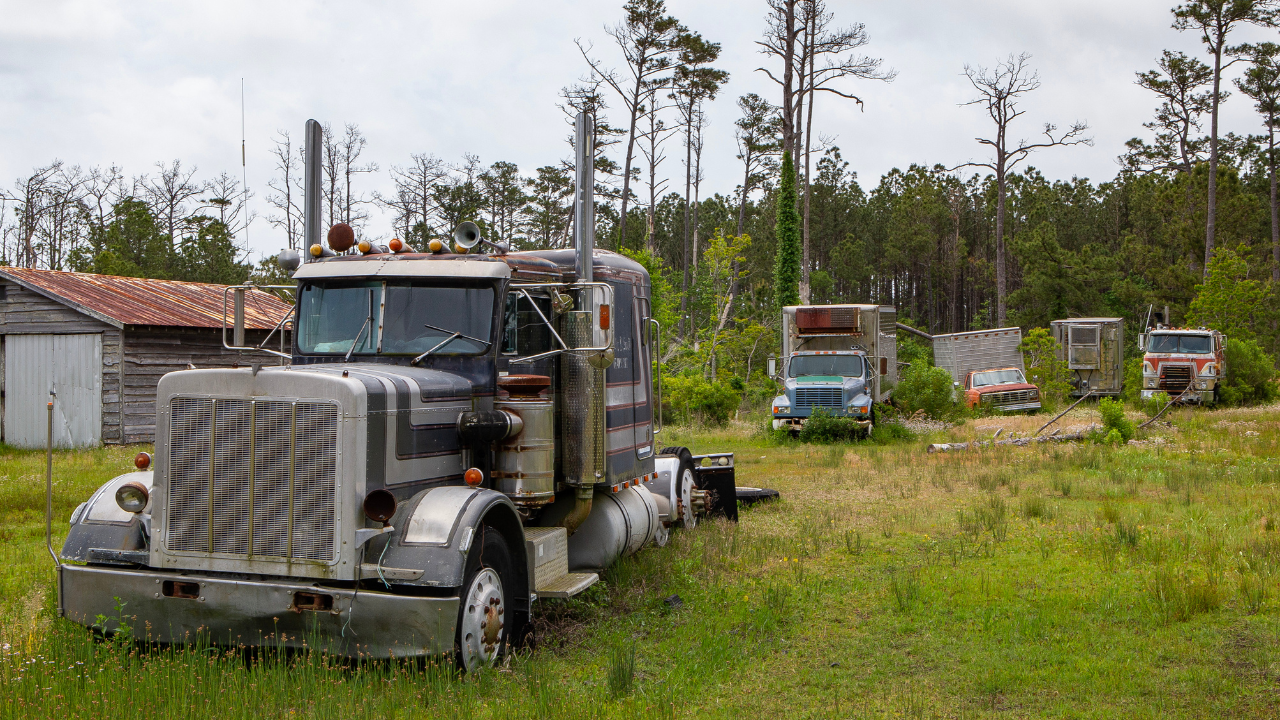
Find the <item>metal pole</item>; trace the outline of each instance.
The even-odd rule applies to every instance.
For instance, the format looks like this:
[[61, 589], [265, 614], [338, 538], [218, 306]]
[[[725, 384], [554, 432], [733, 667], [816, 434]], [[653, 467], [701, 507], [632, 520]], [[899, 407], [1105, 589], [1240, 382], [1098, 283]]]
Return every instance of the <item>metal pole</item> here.
[[311, 261], [310, 248], [321, 243], [321, 159], [322, 129], [317, 120], [311, 119], [306, 122], [304, 137], [304, 239], [303, 258]]
[[46, 524], [45, 533], [46, 547], [56, 566], [60, 566], [60, 561], [56, 553], [52, 549], [51, 535], [52, 515], [52, 461], [54, 418], [54, 404], [53, 400], [56, 396], [55, 390], [50, 390], [50, 400], [47, 405], [47, 437], [46, 460]]
[[[574, 233], [577, 267], [577, 283], [593, 283], [594, 215], [594, 118], [586, 113], [578, 113], [575, 122], [575, 182]], [[585, 297], [590, 297], [591, 290], [587, 288]]]
[[245, 348], [245, 301], [246, 291], [244, 287], [236, 287], [233, 291], [233, 345], [238, 348]]
[[1062, 417], [1067, 413], [1093, 394], [1093, 389], [1091, 388], [1087, 393], [1065, 410], [1060, 413], [1047, 423], [1039, 428], [1033, 435], [1033, 437], [1038, 436], [1040, 432], [1041, 432]]

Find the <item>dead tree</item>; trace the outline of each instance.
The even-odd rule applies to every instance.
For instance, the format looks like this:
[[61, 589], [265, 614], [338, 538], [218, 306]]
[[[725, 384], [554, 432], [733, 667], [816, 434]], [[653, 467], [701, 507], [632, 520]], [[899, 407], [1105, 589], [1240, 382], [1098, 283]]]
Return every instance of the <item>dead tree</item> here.
[[626, 64], [626, 75], [603, 67], [601, 62], [590, 56], [591, 47], [577, 40], [578, 48], [594, 74], [618, 94], [629, 116], [621, 192], [619, 227], [619, 244], [625, 241], [626, 221], [637, 131], [644, 100], [653, 86], [665, 87], [671, 80], [663, 76], [671, 67], [673, 57], [678, 50], [677, 40], [688, 31], [677, 19], [667, 13], [664, 0], [631, 0], [623, 7], [626, 14], [624, 21], [606, 30], [621, 50]]
[[1029, 67], [1030, 54], [1023, 53], [1016, 56], [1010, 55], [992, 69], [965, 65], [965, 75], [979, 94], [978, 98], [962, 105], [984, 106], [995, 126], [995, 134], [990, 138], [975, 138], [980, 145], [990, 146], [995, 156], [988, 162], [966, 162], [950, 170], [966, 167], [980, 167], [990, 169], [995, 173], [997, 185], [996, 238], [997, 323], [1003, 327], [1007, 322], [1007, 258], [1004, 228], [1008, 173], [1034, 151], [1057, 146], [1092, 145], [1092, 139], [1082, 135], [1088, 128], [1086, 123], [1077, 121], [1061, 133], [1055, 124], [1045, 123], [1043, 130], [1044, 140], [1035, 143], [1026, 140], [1010, 141], [1009, 125], [1026, 111], [1018, 109], [1018, 103], [1023, 96], [1039, 88], [1041, 84], [1038, 74]]
[[207, 185], [193, 180], [197, 171], [195, 167], [185, 170], [179, 160], [174, 160], [167, 168], [162, 162], [155, 163], [160, 175], [153, 180], [143, 176], [138, 182], [153, 212], [164, 224], [175, 250], [179, 241], [179, 228], [188, 216], [187, 205], [189, 201], [205, 192]]
[[302, 194], [301, 177], [300, 170], [303, 166], [302, 147], [295, 154], [288, 131], [280, 130], [273, 151], [276, 163], [276, 174], [267, 184], [271, 191], [266, 198], [267, 202], [282, 214], [268, 216], [267, 220], [272, 226], [284, 230], [288, 249], [298, 249], [302, 241], [303, 213], [298, 201]]

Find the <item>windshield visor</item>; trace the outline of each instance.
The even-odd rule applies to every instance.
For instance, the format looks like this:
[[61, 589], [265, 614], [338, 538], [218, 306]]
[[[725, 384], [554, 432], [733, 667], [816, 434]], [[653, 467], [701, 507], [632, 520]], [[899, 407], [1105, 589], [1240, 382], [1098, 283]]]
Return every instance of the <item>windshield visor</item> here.
[[854, 355], [800, 355], [791, 357], [788, 369], [789, 377], [814, 376], [860, 377], [864, 371], [863, 357]]
[[1148, 351], [1154, 353], [1172, 353], [1205, 354], [1212, 352], [1212, 342], [1211, 337], [1202, 335], [1151, 334], [1150, 339], [1150, 344]]
[[972, 384], [975, 388], [980, 387], [1004, 384], [1025, 383], [1025, 379], [1021, 371], [1014, 369], [1009, 369], [1005, 370], [991, 371], [977, 373], [974, 375]]
[[430, 286], [405, 283], [366, 283], [313, 284], [304, 286], [300, 299], [299, 348], [303, 353], [345, 354], [355, 345], [354, 354], [418, 355], [434, 348], [433, 355], [476, 355], [486, 351], [491, 341], [494, 310], [494, 288], [482, 286]]

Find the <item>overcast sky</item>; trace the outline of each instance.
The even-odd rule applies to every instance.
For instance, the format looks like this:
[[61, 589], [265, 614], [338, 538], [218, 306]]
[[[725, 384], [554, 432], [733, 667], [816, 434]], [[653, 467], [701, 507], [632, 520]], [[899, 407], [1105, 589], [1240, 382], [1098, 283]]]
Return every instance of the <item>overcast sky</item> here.
[[[384, 170], [364, 181], [365, 192], [389, 188], [386, 169], [421, 151], [457, 162], [465, 152], [477, 153], [483, 162], [514, 161], [525, 174], [568, 155], [565, 118], [557, 106], [557, 92], [587, 69], [573, 40], [590, 41], [606, 63], [618, 63], [602, 27], [619, 21], [621, 2], [497, 0], [390, 2], [0, 0], [0, 186], [55, 158], [84, 167], [117, 163], [130, 175], [154, 171], [155, 162], [176, 159], [198, 167], [202, 177], [241, 172], [241, 78], [244, 82], [248, 181], [259, 217], [249, 231], [253, 254], [278, 251], [285, 240], [266, 223], [265, 184], [272, 174], [271, 141], [279, 128], [300, 138], [305, 119], [358, 124], [370, 141], [365, 156]], [[1031, 159], [1050, 178], [1111, 179], [1125, 140], [1140, 134], [1155, 105], [1154, 96], [1133, 84], [1135, 71], [1151, 69], [1163, 48], [1203, 54], [1196, 38], [1170, 29], [1172, 0], [1001, 0], [870, 2], [827, 0], [838, 24], [865, 22], [872, 43], [865, 50], [899, 72], [894, 83], [863, 82], [845, 86], [865, 99], [865, 109], [830, 95], [816, 105], [815, 134], [833, 137], [867, 189], [892, 167], [986, 159], [973, 139], [990, 131], [982, 109], [958, 106], [975, 95], [962, 73], [965, 63], [990, 66], [1009, 53], [1030, 52], [1044, 87], [1027, 99], [1015, 134], [1033, 137], [1044, 123], [1088, 122], [1095, 146], [1051, 149]], [[754, 69], [768, 61], [756, 51], [766, 9], [763, 0], [668, 0], [670, 11], [690, 28], [723, 45], [720, 64], [732, 78], [710, 110], [704, 194], [732, 192], [740, 176], [732, 132], [736, 97], [753, 91], [780, 102], [776, 86]], [[1222, 131], [1259, 132], [1251, 105], [1237, 93], [1223, 105]], [[367, 231], [388, 237], [389, 218], [374, 214]], [[1239, 41], [1275, 34], [1250, 29], [1231, 39]], [[682, 173], [674, 144], [667, 171]]]

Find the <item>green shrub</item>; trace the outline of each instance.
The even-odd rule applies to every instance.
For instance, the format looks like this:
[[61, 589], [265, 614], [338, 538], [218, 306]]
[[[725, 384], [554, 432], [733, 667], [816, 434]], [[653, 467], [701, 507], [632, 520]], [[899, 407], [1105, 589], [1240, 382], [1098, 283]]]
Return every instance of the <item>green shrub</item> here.
[[1254, 340], [1229, 338], [1224, 353], [1227, 366], [1227, 376], [1218, 391], [1220, 401], [1228, 405], [1251, 405], [1274, 401], [1280, 393], [1276, 383], [1277, 372], [1274, 361]]
[[1143, 377], [1142, 372], [1143, 360], [1143, 354], [1139, 352], [1136, 356], [1130, 357], [1124, 362], [1124, 373], [1122, 397], [1127, 400], [1137, 403], [1141, 402]]
[[1149, 399], [1138, 399], [1136, 403], [1140, 410], [1152, 418], [1161, 411], [1171, 400], [1170, 396], [1164, 391], [1155, 392]]
[[1135, 424], [1124, 416], [1124, 405], [1122, 401], [1110, 398], [1103, 398], [1099, 403], [1099, 410], [1102, 416], [1104, 437], [1103, 442], [1117, 444], [1131, 440], [1136, 432]]
[[911, 365], [922, 364], [932, 366], [934, 363], [932, 346], [917, 338], [900, 332], [897, 337], [897, 361], [903, 363], [907, 363]]
[[664, 376], [662, 382], [662, 397], [664, 420], [674, 424], [703, 423], [721, 426], [727, 423], [740, 402], [742, 396], [727, 382], [710, 382], [698, 375]]
[[1050, 405], [1062, 400], [1071, 392], [1072, 388], [1068, 381], [1071, 373], [1066, 362], [1060, 358], [1061, 346], [1045, 328], [1032, 328], [1018, 348], [1023, 353], [1027, 381], [1038, 386], [1041, 392], [1042, 402], [1047, 400]]
[[804, 442], [819, 443], [825, 443], [843, 441], [854, 439], [864, 433], [853, 418], [833, 416], [823, 409], [816, 409], [803, 424], [799, 434], [799, 439]]
[[912, 440], [917, 436], [911, 430], [896, 422], [884, 422], [878, 420], [871, 430], [870, 439], [878, 445], [886, 445], [898, 441], [907, 441]]
[[953, 381], [950, 374], [944, 369], [918, 363], [910, 366], [894, 389], [894, 398], [898, 406], [908, 414], [921, 410], [931, 417], [942, 419], [954, 415], [956, 411], [956, 404], [953, 399]]

